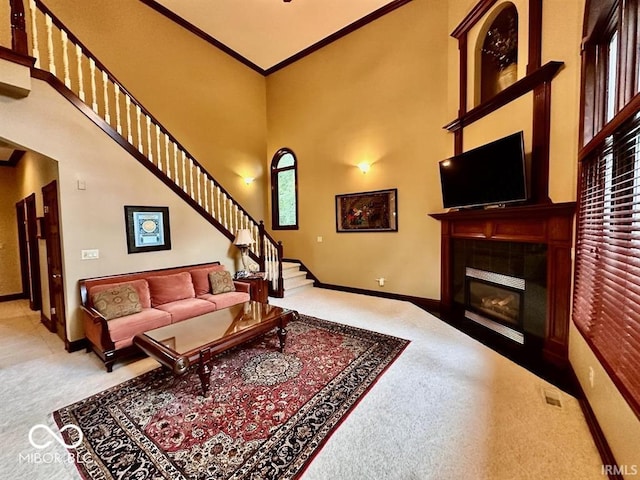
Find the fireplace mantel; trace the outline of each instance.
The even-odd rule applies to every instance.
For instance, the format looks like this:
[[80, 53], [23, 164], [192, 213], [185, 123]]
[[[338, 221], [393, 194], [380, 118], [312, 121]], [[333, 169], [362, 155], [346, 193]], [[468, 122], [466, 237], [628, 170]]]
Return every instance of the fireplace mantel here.
[[568, 203], [531, 205], [479, 210], [464, 210], [430, 214], [431, 217], [441, 221], [441, 309], [445, 312], [453, 308], [452, 282], [452, 240], [458, 238], [491, 241], [503, 241], [547, 244], [547, 317], [545, 321], [545, 334], [543, 352], [544, 358], [563, 367], [567, 362], [571, 283], [571, 252], [573, 240], [573, 219], [575, 211], [575, 202]]

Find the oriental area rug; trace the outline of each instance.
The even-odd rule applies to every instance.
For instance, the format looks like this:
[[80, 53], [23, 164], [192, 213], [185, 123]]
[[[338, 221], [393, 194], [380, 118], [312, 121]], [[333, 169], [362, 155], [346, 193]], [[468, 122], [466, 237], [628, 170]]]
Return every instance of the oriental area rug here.
[[[261, 338], [222, 354], [213, 360], [209, 393], [201, 397], [200, 382], [195, 369], [176, 379], [167, 369], [159, 368], [55, 412], [53, 416], [68, 444], [79, 443], [74, 456], [81, 475], [87, 479], [293, 479], [299, 476], [334, 430], [408, 344], [407, 340], [301, 315], [300, 320], [289, 323], [285, 352], [277, 351], [278, 339], [274, 331]], [[66, 425], [77, 425], [82, 435], [77, 430]]]

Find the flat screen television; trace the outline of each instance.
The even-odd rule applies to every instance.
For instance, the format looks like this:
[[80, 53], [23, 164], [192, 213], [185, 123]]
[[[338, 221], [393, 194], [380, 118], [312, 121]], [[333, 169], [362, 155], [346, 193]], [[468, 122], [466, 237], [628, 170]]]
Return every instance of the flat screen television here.
[[524, 150], [523, 132], [521, 131], [447, 159], [439, 163], [444, 208], [465, 208], [504, 204], [524, 201], [528, 199], [527, 177]]

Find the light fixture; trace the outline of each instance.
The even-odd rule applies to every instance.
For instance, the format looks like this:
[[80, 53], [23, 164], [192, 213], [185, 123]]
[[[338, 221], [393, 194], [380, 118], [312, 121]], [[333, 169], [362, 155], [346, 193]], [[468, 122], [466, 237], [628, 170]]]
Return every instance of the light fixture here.
[[369, 171], [371, 167], [370, 163], [366, 162], [362, 161], [364, 162], [361, 162], [357, 165], [363, 174], [365, 174]]
[[254, 182], [255, 179], [252, 177], [244, 177], [244, 183], [248, 185]]
[[239, 229], [236, 233], [235, 238], [233, 243], [240, 249], [243, 267], [243, 270], [236, 272], [236, 278], [243, 278], [249, 275], [248, 260], [248, 249], [250, 245], [254, 243], [250, 229]]

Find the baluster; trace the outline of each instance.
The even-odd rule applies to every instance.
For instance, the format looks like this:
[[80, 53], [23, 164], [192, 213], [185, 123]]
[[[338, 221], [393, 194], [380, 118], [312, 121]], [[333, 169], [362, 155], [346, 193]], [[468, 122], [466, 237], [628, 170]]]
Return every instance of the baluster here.
[[174, 158], [174, 181], [178, 186], [179, 184], [179, 178], [178, 165], [177, 146], [175, 142], [172, 142], [173, 146]]
[[187, 192], [186, 175], [186, 154], [183, 150], [182, 153], [182, 167], [183, 191]]
[[217, 196], [217, 203], [218, 221], [222, 223], [223, 215], [221, 208], [221, 201], [220, 197], [221, 193], [219, 186], [216, 186]]
[[210, 213], [209, 208], [209, 201], [208, 190], [209, 180], [208, 176], [204, 173], [204, 207], [206, 211]]
[[52, 18], [47, 14], [45, 14], [46, 27], [47, 33], [47, 47], [49, 63], [49, 71], [56, 77], [56, 71], [54, 53], [53, 47], [52, 24]]
[[197, 170], [197, 189], [198, 205], [202, 206], [201, 186], [201, 169], [198, 165]]
[[157, 165], [160, 171], [164, 171], [162, 169], [162, 158], [160, 140], [160, 128], [158, 124], [155, 124], [156, 140]]
[[[130, 111], [131, 105], [131, 99], [129, 95], [125, 94], [126, 119], [127, 131], [127, 138], [129, 143], [133, 145], [133, 139], [131, 125], [131, 115]], [[115, 86], [119, 89], [119, 86], [116, 82]], [[119, 108], [117, 107], [117, 113], [119, 116]]]
[[166, 171], [167, 176], [171, 179], [171, 166], [169, 148], [169, 138], [167, 134], [163, 134], [164, 136], [165, 149]]
[[68, 47], [68, 36], [66, 30], [61, 30], [61, 34], [63, 50], [63, 61], [64, 79], [64, 83], [67, 88], [71, 89], [71, 84], [69, 68]]
[[[108, 78], [107, 73], [103, 71], [102, 74], [103, 87], [104, 109], [104, 113], [105, 121], [110, 124], [110, 112], [108, 96]], [[119, 134], [121, 134], [121, 128], [117, 124], [117, 129]], [[117, 108], [119, 111], [119, 104]]]
[[231, 198], [229, 201], [229, 228], [228, 228], [231, 233], [235, 234], [236, 231], [234, 225], [234, 210], [235, 204], [234, 206], [233, 202]]
[[85, 96], [83, 83], [82, 60], [82, 50], [80, 45], [76, 45], [76, 58], [77, 62], [78, 80], [78, 96], [81, 100], [81, 101], [85, 102]]
[[140, 107], [137, 103], [136, 106], [137, 127], [137, 131], [138, 149], [142, 154], [143, 152], [142, 140], [141, 119], [141, 109]]
[[216, 187], [215, 183], [212, 178], [209, 182], [209, 195], [211, 195], [211, 216], [216, 219], [215, 191]]
[[147, 157], [150, 162], [153, 163], [153, 156], [151, 138], [151, 120], [149, 116], [145, 114], [146, 122], [147, 145]]
[[189, 175], [190, 179], [189, 184], [189, 194], [191, 198], [195, 200], [194, 183], [194, 178], [193, 171], [194, 167], [192, 158], [189, 158]]
[[229, 222], [228, 220], [230, 215], [228, 214], [229, 202], [228, 197], [224, 192], [222, 198], [223, 199], [224, 211], [224, 224], [226, 229], [230, 231], [229, 226]]
[[114, 83], [114, 89], [116, 116], [116, 129], [120, 135], [122, 133], [121, 125], [120, 104], [120, 94], [121, 92], [119, 84]]
[[32, 54], [35, 59], [34, 68], [40, 68], [40, 59], [38, 37], [36, 16], [37, 12], [35, 0], [30, 0], [29, 5], [31, 16], [32, 44]]
[[98, 113], [98, 109], [96, 95], [95, 67], [95, 60], [91, 57], [89, 57], [90, 76], [91, 96], [92, 100], [93, 100], [92, 104], [92, 108], [94, 112]]

